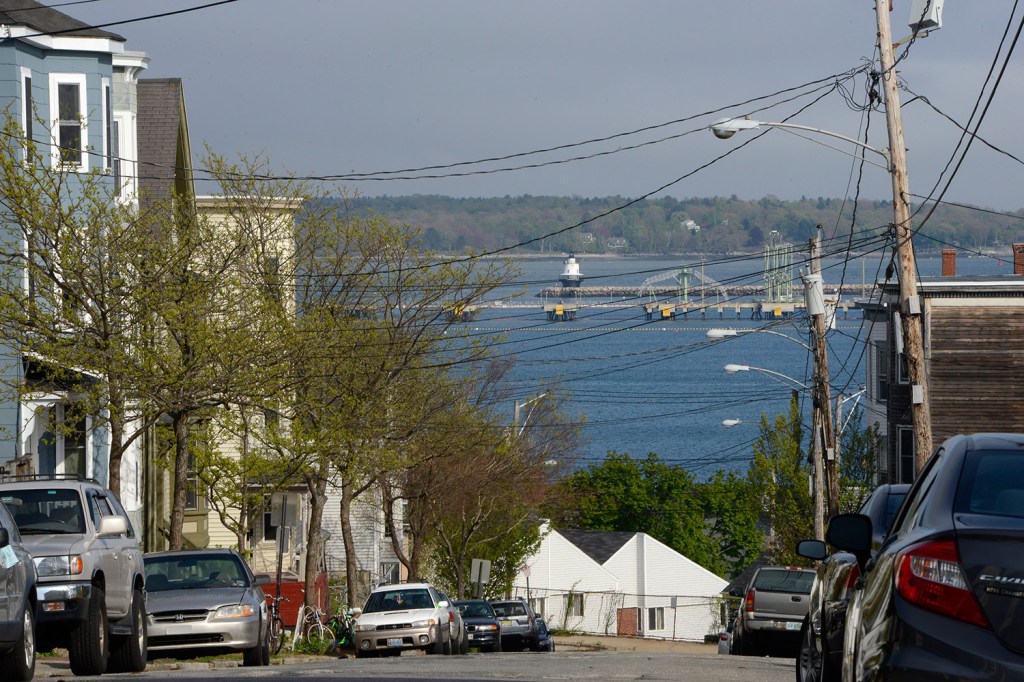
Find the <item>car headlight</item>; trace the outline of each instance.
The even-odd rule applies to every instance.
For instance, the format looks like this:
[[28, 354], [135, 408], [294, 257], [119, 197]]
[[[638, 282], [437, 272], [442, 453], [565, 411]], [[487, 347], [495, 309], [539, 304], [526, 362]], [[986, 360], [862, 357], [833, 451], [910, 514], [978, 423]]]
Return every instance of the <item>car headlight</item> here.
[[69, 575], [78, 575], [82, 573], [83, 569], [83, 562], [80, 555], [65, 555], [61, 556], [52, 556], [33, 558], [38, 577], [47, 577]]
[[498, 626], [494, 625], [477, 625], [477, 631], [489, 631], [498, 630]]
[[251, 604], [237, 604], [219, 607], [212, 617], [215, 619], [223, 619], [251, 617], [256, 614], [256, 609]]
[[415, 628], [426, 627], [436, 625], [437, 621], [432, 618], [431, 619], [427, 619], [415, 621], [410, 625]]
[[372, 631], [376, 630], [376, 625], [367, 623], [363, 624], [357, 622], [354, 629], [358, 632], [363, 632]]

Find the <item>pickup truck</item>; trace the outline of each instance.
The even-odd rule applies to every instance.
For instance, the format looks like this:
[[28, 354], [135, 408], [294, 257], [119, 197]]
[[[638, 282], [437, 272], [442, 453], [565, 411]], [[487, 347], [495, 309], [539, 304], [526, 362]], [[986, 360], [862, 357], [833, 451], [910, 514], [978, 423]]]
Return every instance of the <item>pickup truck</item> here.
[[815, 570], [790, 567], [764, 566], [756, 571], [743, 594], [735, 595], [743, 598], [734, 626], [732, 653], [742, 655], [774, 655], [793, 656], [798, 648], [801, 629], [809, 609], [810, 595], [816, 574]]

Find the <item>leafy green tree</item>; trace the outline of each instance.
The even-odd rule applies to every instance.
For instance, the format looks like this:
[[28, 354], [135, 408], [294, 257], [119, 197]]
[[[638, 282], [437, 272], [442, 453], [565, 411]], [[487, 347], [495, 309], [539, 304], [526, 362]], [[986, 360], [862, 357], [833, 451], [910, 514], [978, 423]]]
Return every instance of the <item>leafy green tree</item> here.
[[809, 467], [802, 447], [802, 425], [798, 399], [794, 394], [788, 413], [779, 415], [772, 419], [762, 413], [758, 437], [753, 446], [753, 458], [748, 469], [748, 479], [754, 499], [759, 506], [763, 521], [768, 530], [766, 549], [771, 562], [786, 565], [800, 565], [803, 561], [795, 552], [796, 542], [813, 536], [813, 500], [808, 488]]
[[840, 453], [840, 512], [856, 512], [870, 494], [877, 483], [877, 464], [882, 453], [882, 439], [878, 425], [864, 426], [864, 411], [858, 406], [851, 414], [849, 420], [842, 431]]
[[709, 537], [716, 541], [717, 553], [707, 567], [717, 574], [732, 578], [744, 570], [762, 551], [765, 538], [759, 523], [760, 516], [755, 493], [749, 480], [738, 472], [718, 470], [700, 486], [700, 496], [704, 503], [704, 512], [707, 520]]

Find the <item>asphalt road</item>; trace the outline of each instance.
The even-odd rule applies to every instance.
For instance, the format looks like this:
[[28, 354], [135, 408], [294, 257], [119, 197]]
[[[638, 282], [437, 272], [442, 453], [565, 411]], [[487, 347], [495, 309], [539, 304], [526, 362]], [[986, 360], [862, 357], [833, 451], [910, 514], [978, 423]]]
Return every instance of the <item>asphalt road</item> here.
[[[537, 653], [523, 652], [444, 657], [409, 654], [396, 658], [374, 659], [344, 659], [326, 658], [261, 668], [238, 668], [211, 669], [205, 664], [184, 665], [182, 670], [153, 670], [129, 676], [142, 682], [162, 680], [179, 682], [200, 677], [206, 682], [249, 678], [402, 680], [408, 682], [447, 680], [462, 680], [483, 682], [529, 680], [588, 681], [649, 680], [709, 680], [727, 682], [789, 682], [794, 676], [794, 659], [742, 657], [706, 654], [611, 652], [571, 652]], [[111, 678], [127, 677], [123, 675], [104, 675]]]

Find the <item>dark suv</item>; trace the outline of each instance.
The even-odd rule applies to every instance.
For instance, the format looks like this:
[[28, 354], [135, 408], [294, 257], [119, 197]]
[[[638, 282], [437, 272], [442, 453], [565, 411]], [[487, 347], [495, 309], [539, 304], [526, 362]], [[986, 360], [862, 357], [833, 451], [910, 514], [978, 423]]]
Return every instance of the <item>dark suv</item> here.
[[95, 481], [75, 478], [61, 479], [36, 478], [29, 480], [0, 480], [0, 498], [14, 517], [25, 549], [31, 554], [36, 571], [37, 643], [39, 651], [49, 651], [57, 647], [68, 648], [72, 672], [77, 675], [97, 675], [106, 672], [140, 672], [146, 668], [147, 652], [143, 559], [137, 538], [124, 510], [113, 493]]
[[518, 598], [509, 600], [494, 600], [490, 601], [501, 627], [501, 646], [504, 651], [527, 648], [535, 652], [538, 648], [539, 637], [536, 615], [525, 599]]

